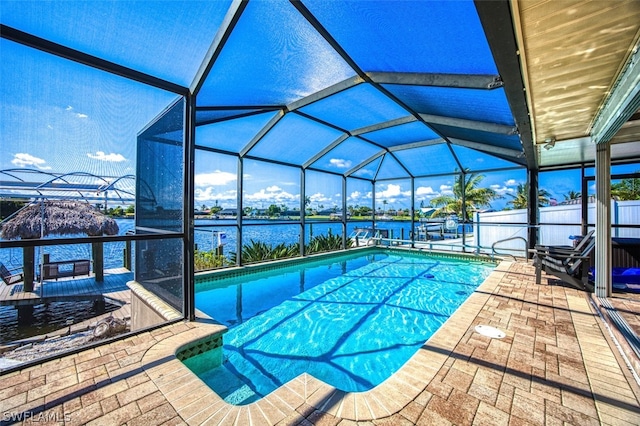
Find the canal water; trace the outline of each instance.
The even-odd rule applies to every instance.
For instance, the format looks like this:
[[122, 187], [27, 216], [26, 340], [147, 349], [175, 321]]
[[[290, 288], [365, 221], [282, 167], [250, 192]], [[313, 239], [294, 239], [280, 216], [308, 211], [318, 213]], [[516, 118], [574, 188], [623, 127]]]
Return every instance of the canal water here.
[[[17, 310], [10, 306], [0, 306], [0, 323], [2, 330], [0, 334], [0, 344], [48, 333], [66, 327], [70, 322], [77, 323], [98, 315], [92, 302], [64, 302], [36, 306], [34, 310], [34, 323], [28, 326], [18, 324]], [[260, 241], [270, 245], [299, 243], [300, 224], [296, 223], [265, 226], [273, 222], [268, 220], [244, 220], [243, 225], [243, 243], [248, 244], [252, 241]], [[227, 256], [236, 251], [237, 231], [234, 220], [197, 219], [196, 222], [195, 243], [200, 250], [211, 250], [218, 245], [217, 232], [224, 232], [226, 242], [223, 253]], [[52, 262], [73, 259], [91, 259], [91, 244], [71, 244], [41, 247], [37, 247], [35, 251], [36, 259], [41, 259], [43, 254], [48, 254]], [[104, 269], [123, 267], [125, 242], [104, 243]], [[329, 231], [335, 235], [342, 235], [342, 226], [339, 222], [331, 223], [320, 223], [306, 222], [306, 238], [307, 242], [312, 236], [327, 234]], [[22, 248], [2, 248], [0, 252], [0, 261], [10, 269], [22, 267]], [[396, 238], [409, 238], [411, 222], [379, 222], [377, 227], [389, 230], [391, 235]], [[115, 219], [119, 227], [119, 235], [124, 235], [129, 231], [134, 229], [134, 219]], [[349, 223], [347, 227], [347, 236], [357, 227], [366, 227], [367, 223]], [[118, 309], [115, 305], [106, 304], [106, 312]]]

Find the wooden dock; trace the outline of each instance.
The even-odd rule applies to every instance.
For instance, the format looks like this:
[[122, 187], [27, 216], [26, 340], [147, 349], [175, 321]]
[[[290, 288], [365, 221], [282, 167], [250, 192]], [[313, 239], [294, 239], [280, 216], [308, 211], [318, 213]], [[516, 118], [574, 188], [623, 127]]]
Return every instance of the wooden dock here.
[[128, 304], [130, 300], [130, 291], [126, 283], [133, 280], [133, 272], [123, 268], [105, 269], [103, 282], [96, 282], [94, 275], [82, 278], [61, 278], [57, 280], [44, 280], [44, 282], [34, 282], [34, 292], [25, 292], [22, 283], [6, 286], [4, 282], [0, 283], [0, 306], [23, 306], [36, 305], [56, 302], [89, 301], [98, 301], [102, 300], [120, 305]]

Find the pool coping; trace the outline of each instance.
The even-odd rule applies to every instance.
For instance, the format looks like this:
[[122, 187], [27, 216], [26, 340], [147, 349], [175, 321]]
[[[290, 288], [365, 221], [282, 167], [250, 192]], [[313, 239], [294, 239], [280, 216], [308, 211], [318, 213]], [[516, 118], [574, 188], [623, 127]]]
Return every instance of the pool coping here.
[[438, 330], [399, 370], [373, 389], [362, 392], [344, 392], [307, 373], [302, 374], [291, 380], [258, 401], [242, 406], [238, 406], [227, 403], [181, 362], [176, 356], [179, 351], [205, 338], [223, 334], [227, 330], [224, 326], [206, 321], [197, 321], [193, 329], [166, 339], [151, 347], [142, 358], [142, 367], [167, 400], [188, 424], [231, 422], [237, 424], [276, 424], [305, 404], [317, 410], [348, 420], [363, 421], [385, 418], [399, 411], [419, 396], [443, 365], [463, 337], [473, 325], [475, 319], [510, 267], [513, 261], [501, 261], [485, 280]]
[[430, 257], [442, 257], [450, 259], [469, 260], [498, 264], [499, 260], [483, 254], [455, 252], [426, 251], [409, 247], [395, 246], [368, 246], [362, 247], [352, 248], [348, 250], [317, 253], [301, 257], [286, 258], [266, 261], [199, 272], [195, 273], [195, 284], [197, 285], [210, 280], [220, 280], [242, 276], [249, 273], [277, 270], [311, 262], [323, 260], [324, 258], [334, 259], [340, 256], [359, 256], [367, 252], [390, 252], [409, 253], [416, 255]]

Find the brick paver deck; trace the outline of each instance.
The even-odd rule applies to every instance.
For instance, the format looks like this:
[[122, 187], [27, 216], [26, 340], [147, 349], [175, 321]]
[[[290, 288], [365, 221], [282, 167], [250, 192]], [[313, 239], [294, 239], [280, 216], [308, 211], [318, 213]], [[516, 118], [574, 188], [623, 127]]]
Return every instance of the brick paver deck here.
[[[617, 425], [639, 425], [640, 417], [638, 384], [622, 359], [601, 319], [585, 293], [559, 285], [535, 285], [533, 267], [523, 262], [503, 262], [494, 273], [398, 373], [371, 391], [359, 393], [343, 393], [306, 374], [300, 376], [258, 402], [242, 407], [231, 406], [222, 401], [174, 357], [176, 349], [186, 343], [217, 330], [218, 326], [204, 323], [175, 324], [0, 377], [0, 421], [7, 424], [21, 418], [24, 422], [110, 425], [121, 424], [223, 424], [256, 425], [264, 424], [343, 425], [357, 424], [518, 425], [606, 424]], [[504, 339], [492, 339], [473, 331], [478, 324], [495, 326], [506, 333]]]

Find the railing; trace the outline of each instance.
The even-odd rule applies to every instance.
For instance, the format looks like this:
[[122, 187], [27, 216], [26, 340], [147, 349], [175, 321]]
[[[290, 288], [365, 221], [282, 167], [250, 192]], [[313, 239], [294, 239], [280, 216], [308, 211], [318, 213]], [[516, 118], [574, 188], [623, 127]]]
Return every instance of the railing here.
[[522, 237], [516, 236], [504, 239], [499, 240], [493, 243], [491, 247], [492, 253], [492, 255], [511, 256], [515, 260], [517, 260], [515, 255], [514, 255], [510, 253], [498, 253], [495, 248], [496, 245], [505, 242], [515, 240], [521, 240], [523, 241], [525, 246], [523, 251], [525, 259], [527, 256], [527, 251], [528, 243], [526, 239]]

